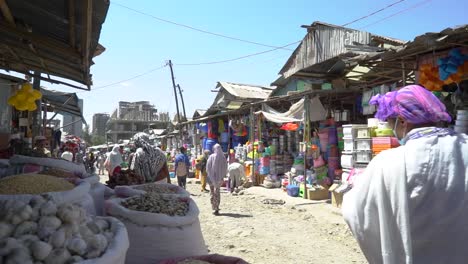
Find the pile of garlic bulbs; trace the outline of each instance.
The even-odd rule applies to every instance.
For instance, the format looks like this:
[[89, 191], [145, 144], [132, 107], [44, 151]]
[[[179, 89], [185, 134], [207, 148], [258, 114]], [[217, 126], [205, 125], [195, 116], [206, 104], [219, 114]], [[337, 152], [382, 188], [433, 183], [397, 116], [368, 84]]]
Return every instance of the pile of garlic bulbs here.
[[114, 237], [110, 224], [107, 220], [100, 218], [93, 218], [88, 216], [83, 208], [69, 203], [58, 204], [46, 196], [35, 196], [28, 203], [17, 200], [8, 200], [0, 201], [0, 263], [11, 264], [21, 263], [26, 264], [62, 264], [75, 263], [87, 259], [98, 258], [104, 253]]

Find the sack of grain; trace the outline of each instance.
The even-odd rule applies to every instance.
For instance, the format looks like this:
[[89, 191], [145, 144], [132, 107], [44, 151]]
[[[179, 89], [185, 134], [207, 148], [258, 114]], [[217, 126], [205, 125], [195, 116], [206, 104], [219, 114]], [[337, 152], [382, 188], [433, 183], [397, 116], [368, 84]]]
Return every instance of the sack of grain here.
[[74, 185], [63, 179], [52, 176], [36, 174], [24, 174], [20, 175], [9, 176], [0, 180], [0, 200], [12, 200], [29, 201], [31, 198], [40, 194], [46, 194], [59, 204], [66, 203], [71, 203], [79, 205], [86, 209], [87, 213], [95, 216], [96, 212], [93, 200], [90, 195], [90, 185], [88, 182], [81, 180], [77, 180]]
[[248, 264], [248, 262], [236, 257], [225, 256], [216, 254], [210, 254], [212, 255], [198, 256], [186, 258], [181, 258], [169, 259], [159, 262], [159, 264], [188, 264], [192, 263], [197, 264], [207, 263], [216, 264]]
[[170, 195], [174, 195], [180, 197], [190, 197], [190, 193], [178, 186], [172, 184], [162, 183], [147, 183], [147, 184], [127, 186], [116, 186], [114, 190], [116, 195], [121, 198], [125, 198], [138, 195], [144, 194], [147, 192], [153, 192], [161, 194]]
[[92, 176], [83, 179], [83, 181], [85, 181], [89, 183], [91, 187], [90, 188], [90, 195], [93, 200], [96, 212], [96, 215], [101, 216], [105, 215], [104, 214], [104, 203], [105, 197], [106, 187], [104, 184], [100, 183], [100, 180], [98, 175], [90, 175]]
[[107, 250], [103, 255], [98, 258], [81, 261], [76, 263], [81, 264], [125, 264], [126, 257], [127, 251], [129, 247], [129, 239], [127, 231], [125, 225], [120, 221], [112, 217], [99, 217], [96, 219], [105, 219], [111, 223], [111, 230], [114, 235], [114, 239], [108, 246]]
[[78, 175], [82, 175], [82, 177], [86, 177], [88, 174], [84, 165], [85, 164], [80, 164], [74, 163], [66, 160], [60, 159], [46, 158], [32, 157], [19, 155], [15, 155], [9, 159], [11, 165], [34, 164], [47, 167], [63, 169], [63, 170], [70, 171]]
[[[183, 216], [172, 216], [165, 214], [131, 210], [122, 205], [122, 203], [128, 206], [127, 202], [135, 197], [124, 199], [112, 199], [105, 202], [106, 214], [117, 218], [125, 224], [129, 235], [130, 246], [127, 255], [127, 263], [137, 264], [156, 263], [164, 259], [179, 257], [183, 257], [204, 255], [208, 253], [201, 230], [199, 219], [199, 209], [193, 200], [189, 198], [184, 198], [172, 197], [172, 199], [184, 199], [188, 204], [187, 209]], [[150, 199], [140, 199], [153, 210], [156, 206], [151, 203]]]
[[67, 203], [58, 204], [50, 196], [33, 196], [29, 201], [9, 200], [0, 201], [0, 219], [2, 235], [0, 241], [1, 247], [2, 263], [80, 263], [89, 264], [93, 263], [116, 264], [124, 264], [127, 250], [129, 246], [128, 235], [123, 223], [112, 217], [93, 217], [88, 215], [82, 207]]

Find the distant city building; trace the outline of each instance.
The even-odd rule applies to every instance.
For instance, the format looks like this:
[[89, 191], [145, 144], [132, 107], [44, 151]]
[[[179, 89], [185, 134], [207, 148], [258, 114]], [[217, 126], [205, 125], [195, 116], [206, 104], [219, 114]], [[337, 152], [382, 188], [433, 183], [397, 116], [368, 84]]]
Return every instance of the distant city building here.
[[54, 119], [49, 121], [48, 122], [47, 127], [49, 127], [55, 130], [59, 129], [61, 125], [61, 120], [59, 119]]
[[152, 128], [166, 128], [169, 122], [169, 115], [166, 113], [158, 114], [158, 112], [154, 105], [147, 101], [130, 102], [120, 101], [117, 109], [112, 114], [109, 121], [107, 123], [107, 139], [115, 143], [121, 140], [126, 140], [131, 138], [136, 133]]
[[105, 137], [106, 133], [106, 125], [110, 118], [110, 115], [105, 113], [97, 113], [93, 115], [92, 132], [93, 134], [98, 136]]
[[[68, 113], [63, 113], [63, 131], [75, 136], [82, 137], [83, 129], [83, 122], [82, 118], [74, 115], [66, 114]], [[83, 100], [79, 98], [78, 103], [78, 104], [82, 112], [83, 112]]]

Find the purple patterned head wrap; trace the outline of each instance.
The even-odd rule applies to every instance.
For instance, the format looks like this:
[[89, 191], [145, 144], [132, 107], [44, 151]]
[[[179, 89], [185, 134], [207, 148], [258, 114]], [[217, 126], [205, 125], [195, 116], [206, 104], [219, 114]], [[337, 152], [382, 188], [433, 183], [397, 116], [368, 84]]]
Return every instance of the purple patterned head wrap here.
[[407, 121], [414, 124], [425, 124], [434, 123], [442, 121], [450, 122], [452, 120], [450, 116], [446, 111], [445, 105], [434, 95], [423, 87], [418, 85], [409, 85], [397, 91], [388, 92], [384, 95], [375, 95], [369, 102], [370, 105], [378, 105], [378, 110], [375, 117], [381, 120], [386, 120], [389, 118], [395, 118], [399, 116], [403, 118]]

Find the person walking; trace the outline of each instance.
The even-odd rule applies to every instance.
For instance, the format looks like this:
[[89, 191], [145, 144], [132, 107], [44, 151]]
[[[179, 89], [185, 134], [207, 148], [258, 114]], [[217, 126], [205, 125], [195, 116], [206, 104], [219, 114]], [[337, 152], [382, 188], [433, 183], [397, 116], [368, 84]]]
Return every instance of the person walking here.
[[61, 158], [71, 162], [73, 161], [73, 154], [70, 152], [68, 147], [66, 147], [65, 146], [64, 151], [61, 155]]
[[387, 121], [393, 128], [394, 133], [401, 143], [400, 147], [384, 151], [377, 155], [370, 163], [363, 174], [356, 178], [353, 189], [344, 195], [343, 204], [343, 216], [352, 231], [369, 263], [401, 263], [405, 264], [416, 263], [466, 263], [468, 256], [466, 248], [468, 208], [468, 135], [459, 134], [450, 129], [436, 126], [442, 122], [451, 122], [451, 118], [442, 102], [429, 91], [418, 85], [410, 85], [382, 96], [373, 97], [369, 104], [378, 104], [377, 118]]
[[123, 162], [122, 156], [119, 150], [119, 146], [117, 145], [115, 145], [109, 155], [105, 163], [105, 165], [107, 169], [109, 174], [109, 178], [112, 177], [116, 169], [119, 170], [121, 167], [121, 165]]
[[213, 148], [213, 154], [211, 154], [207, 161], [206, 169], [208, 178], [208, 183], [210, 187], [210, 192], [212, 209], [214, 215], [219, 215], [220, 195], [220, 189], [226, 175], [227, 171], [228, 164], [221, 147], [218, 143]]
[[186, 189], [186, 185], [187, 177], [189, 173], [190, 163], [190, 161], [186, 153], [186, 149], [183, 147], [180, 148], [180, 153], [176, 155], [175, 160], [175, 170], [178, 182], [178, 185], [183, 188]]
[[99, 175], [104, 175], [105, 171], [105, 167], [104, 165], [106, 158], [105, 154], [100, 154], [98, 158]]
[[207, 166], [207, 162], [210, 155], [210, 151], [209, 150], [205, 150], [203, 154], [203, 156], [199, 163], [200, 167], [200, 171], [201, 187], [201, 191], [204, 192], [208, 192], [207, 188], [206, 190], [207, 180], [207, 169], [206, 171]]

